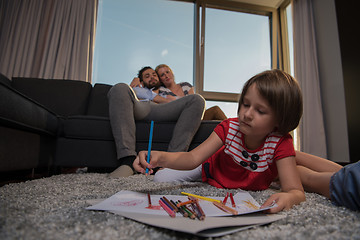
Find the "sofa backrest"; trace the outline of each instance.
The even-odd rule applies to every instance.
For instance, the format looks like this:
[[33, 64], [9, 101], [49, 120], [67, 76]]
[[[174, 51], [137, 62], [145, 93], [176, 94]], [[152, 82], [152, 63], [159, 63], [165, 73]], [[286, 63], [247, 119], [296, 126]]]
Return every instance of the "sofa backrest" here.
[[87, 112], [87, 115], [91, 115], [105, 117], [109, 117], [109, 107], [108, 100], [107, 96], [108, 92], [112, 86], [107, 84], [96, 83], [92, 89], [90, 96]]
[[11, 82], [12, 87], [32, 99], [38, 102], [50, 110], [61, 116], [82, 115], [86, 114], [90, 93], [92, 87], [90, 83], [81, 81], [71, 80], [46, 79], [32, 78], [25, 78], [13, 77]]

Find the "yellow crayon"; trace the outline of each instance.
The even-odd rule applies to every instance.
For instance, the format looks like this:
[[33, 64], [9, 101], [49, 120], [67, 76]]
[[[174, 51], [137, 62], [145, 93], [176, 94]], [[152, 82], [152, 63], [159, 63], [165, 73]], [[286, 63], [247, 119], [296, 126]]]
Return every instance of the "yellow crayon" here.
[[220, 202], [222, 201], [210, 198], [197, 195], [184, 192], [182, 192], [180, 193], [185, 195], [194, 197], [200, 199], [212, 202]]

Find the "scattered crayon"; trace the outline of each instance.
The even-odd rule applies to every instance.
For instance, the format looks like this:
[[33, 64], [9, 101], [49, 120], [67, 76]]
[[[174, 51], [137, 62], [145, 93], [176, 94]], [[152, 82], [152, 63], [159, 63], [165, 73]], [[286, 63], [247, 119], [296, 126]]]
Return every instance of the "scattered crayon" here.
[[185, 217], [189, 217], [188, 213], [185, 211], [183, 207], [179, 207], [181, 208], [178, 208], [180, 213]]
[[177, 206], [178, 207], [179, 207], [190, 204], [194, 202], [193, 200], [188, 200], [190, 201], [182, 202], [178, 203]]
[[236, 210], [224, 205], [224, 204], [216, 202], [213, 202], [214, 205], [217, 206], [217, 207], [225, 212], [230, 213], [234, 215], [236, 215], [239, 213]]
[[[186, 207], [186, 205], [180, 207], [187, 213], [189, 218], [194, 219], [195, 219], [195, 215], [194, 214], [191, 210]], [[181, 203], [180, 199], [178, 202], [179, 203]]]
[[168, 209], [169, 207], [172, 211], [176, 212], [175, 211], [172, 207], [168, 202], [163, 199], [165, 198], [160, 198], [160, 202], [161, 201], [168, 206]]
[[168, 205], [176, 212], [178, 212], [178, 210], [177, 206], [172, 204], [171, 201], [170, 201], [164, 196], [163, 195], [163, 199], [167, 204]]
[[205, 214], [203, 210], [197, 200], [195, 203], [195, 204], [198, 210], [200, 215], [199, 219], [202, 220], [206, 219], [205, 218]]
[[225, 204], [226, 204], [227, 200], [229, 196], [229, 192], [228, 191], [222, 203]]
[[147, 194], [148, 198], [148, 208], [151, 208], [152, 206], [150, 194], [149, 193]]
[[166, 205], [164, 201], [163, 200], [159, 200], [159, 203], [162, 208], [168, 213], [170, 217], [174, 218], [176, 217], [176, 213]]
[[233, 195], [234, 194], [230, 193], [230, 198], [232, 205], [232, 207], [236, 207], [235, 201], [234, 200]]
[[190, 196], [188, 197], [189, 199], [195, 201], [192, 204], [196, 205], [193, 207], [195, 208], [197, 213], [197, 218], [198, 216], [199, 220], [204, 220], [205, 218], [205, 214], [199, 203], [198, 199], [194, 197]]
[[213, 202], [221, 202], [220, 200], [214, 199], [207, 197], [205, 197], [197, 195], [184, 192], [182, 192], [180, 193], [185, 195], [194, 197], [200, 199]]

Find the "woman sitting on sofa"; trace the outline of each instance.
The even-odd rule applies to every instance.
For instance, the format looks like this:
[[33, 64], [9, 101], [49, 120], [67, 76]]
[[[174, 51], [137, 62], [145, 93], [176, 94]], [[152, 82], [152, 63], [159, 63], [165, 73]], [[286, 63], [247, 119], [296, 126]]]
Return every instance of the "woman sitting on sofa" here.
[[[176, 83], [174, 75], [172, 69], [168, 65], [164, 64], [159, 64], [155, 69], [164, 87], [160, 87], [159, 95], [166, 98], [167, 96], [182, 97], [190, 94], [194, 94], [194, 90], [192, 85], [187, 82]], [[227, 119], [227, 118], [223, 111], [217, 106], [213, 106], [205, 111], [204, 115], [203, 120], [223, 120]]]

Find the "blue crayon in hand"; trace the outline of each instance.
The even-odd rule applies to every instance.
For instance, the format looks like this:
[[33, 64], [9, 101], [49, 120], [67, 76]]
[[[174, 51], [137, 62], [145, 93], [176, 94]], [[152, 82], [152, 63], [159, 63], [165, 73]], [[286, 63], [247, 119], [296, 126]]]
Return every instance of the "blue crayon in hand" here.
[[[151, 149], [152, 141], [153, 133], [154, 121], [151, 121], [150, 131], [149, 138], [148, 150], [147, 159], [147, 163], [151, 162], [150, 161]], [[146, 169], [146, 174], [150, 173], [149, 172], [149, 170], [147, 167]]]

